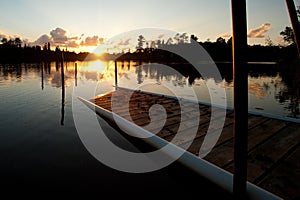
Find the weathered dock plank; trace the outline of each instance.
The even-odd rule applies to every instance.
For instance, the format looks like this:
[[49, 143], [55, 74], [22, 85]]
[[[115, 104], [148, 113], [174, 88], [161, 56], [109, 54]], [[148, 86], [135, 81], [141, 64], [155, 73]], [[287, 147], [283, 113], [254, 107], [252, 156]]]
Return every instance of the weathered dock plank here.
[[[213, 107], [201, 104], [197, 102], [187, 101], [183, 103], [179, 99], [144, 92], [121, 89], [95, 98], [90, 101], [103, 108], [113, 112], [126, 119], [133, 122], [139, 126], [147, 126], [147, 129], [165, 140], [185, 149], [197, 156], [207, 133], [210, 122], [219, 119], [224, 112], [223, 108], [215, 108], [216, 112], [213, 118], [211, 112]], [[248, 140], [248, 180], [271, 192], [287, 199], [299, 199], [300, 195], [300, 158], [300, 124], [256, 115], [248, 114], [248, 121]], [[226, 110], [226, 118], [221, 135], [213, 149], [204, 159], [230, 172], [233, 172], [233, 134], [234, 114], [232, 110]], [[156, 104], [161, 106], [166, 110], [163, 116], [161, 110], [151, 110], [151, 119], [149, 113], [150, 107]], [[166, 121], [162, 129], [156, 126], [166, 116]], [[194, 117], [199, 117], [201, 121], [197, 124], [191, 122]], [[180, 125], [182, 132], [177, 134]], [[151, 121], [153, 126], [148, 126]], [[198, 129], [195, 136], [195, 128]], [[217, 131], [217, 129], [212, 130]]]
[[[257, 183], [264, 178], [265, 175], [276, 166], [280, 164], [281, 159], [285, 157], [289, 152], [292, 149], [298, 144], [300, 140], [299, 127], [294, 124], [290, 124], [292, 125], [286, 127], [282, 130], [278, 132], [275, 136], [268, 140], [263, 144], [259, 146], [249, 153], [248, 158], [248, 179], [250, 182]], [[233, 163], [227, 167], [225, 169], [231, 172], [233, 171]]]
[[[228, 111], [226, 118], [226, 119], [222, 133], [216, 144], [214, 148], [219, 148], [217, 147], [233, 139], [233, 113], [232, 111]], [[200, 136], [202, 137], [197, 137], [189, 148], [188, 150], [193, 153], [193, 154], [198, 155], [199, 151], [204, 139], [206, 132], [205, 133]], [[250, 129], [257, 126], [267, 120], [269, 120], [265, 118], [260, 116], [249, 115], [248, 126], [249, 130]]]
[[259, 185], [267, 190], [271, 191], [279, 196], [284, 197], [284, 199], [289, 199], [293, 200], [300, 199], [300, 194], [299, 190], [300, 186], [300, 160], [299, 162], [300, 154], [300, 144], [298, 144], [297, 149], [290, 153], [287, 157], [288, 158], [284, 160], [273, 170], [260, 182], [257, 184]]
[[[270, 120], [265, 121], [258, 126], [248, 131], [248, 152], [249, 152], [256, 146], [263, 142], [270, 137], [275, 133], [287, 125], [287, 122], [277, 120], [273, 119], [268, 119]], [[207, 160], [223, 168], [227, 165], [229, 165], [232, 161], [233, 163], [233, 139], [231, 139], [231, 140], [212, 150], [205, 158]]]

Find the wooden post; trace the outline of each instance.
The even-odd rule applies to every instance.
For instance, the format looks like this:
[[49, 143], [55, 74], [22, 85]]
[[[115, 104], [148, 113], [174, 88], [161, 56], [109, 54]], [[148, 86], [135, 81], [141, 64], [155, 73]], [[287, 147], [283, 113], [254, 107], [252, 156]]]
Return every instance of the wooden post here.
[[41, 64], [41, 87], [43, 91], [44, 88], [44, 67], [45, 63], [44, 62], [42, 66]]
[[246, 199], [247, 181], [247, 150], [248, 120], [248, 74], [246, 58], [247, 44], [247, 28], [246, 5], [246, 0], [231, 0], [232, 12], [232, 28], [233, 40], [232, 44], [233, 58], [233, 70], [234, 92], [234, 163], [233, 186], [233, 191], [234, 199]]
[[118, 82], [118, 78], [117, 75], [118, 77], [117, 68], [117, 62], [115, 59], [115, 88], [117, 91]]
[[77, 88], [77, 63], [75, 63], [75, 85]]
[[299, 59], [300, 57], [300, 25], [298, 19], [298, 17], [296, 11], [295, 5], [293, 0], [286, 0], [287, 7], [288, 9], [291, 22], [293, 29], [295, 40], [298, 51]]
[[64, 115], [65, 111], [64, 113], [65, 109], [64, 111], [65, 103], [65, 87], [64, 72], [64, 61], [63, 52], [61, 55], [61, 74], [62, 90], [62, 95], [61, 110], [61, 125], [64, 125]]

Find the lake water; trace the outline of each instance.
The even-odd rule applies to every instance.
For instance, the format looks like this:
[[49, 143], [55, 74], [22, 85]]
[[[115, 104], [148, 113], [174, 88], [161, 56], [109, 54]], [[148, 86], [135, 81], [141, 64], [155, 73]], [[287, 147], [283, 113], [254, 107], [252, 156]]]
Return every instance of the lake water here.
[[[72, 113], [72, 99], [73, 91], [81, 87], [90, 85], [95, 95], [114, 90], [115, 80], [115, 73], [114, 62], [106, 62], [95, 61], [91, 62], [77, 62], [77, 71], [74, 62], [65, 63], [64, 70], [64, 78], [62, 75], [60, 65], [55, 63], [37, 64], [0, 64], [0, 176], [4, 185], [18, 188], [35, 186], [43, 189], [52, 187], [61, 189], [67, 186], [73, 189], [84, 188], [88, 191], [92, 187], [102, 191], [115, 191], [116, 186], [120, 190], [128, 191], [134, 188], [140, 191], [146, 191], [150, 188], [157, 191], [163, 190], [169, 192], [183, 188], [188, 189], [196, 186], [185, 183], [186, 179], [191, 177], [184, 174], [181, 179], [174, 178], [172, 168], [179, 169], [173, 165], [160, 171], [144, 174], [128, 174], [114, 170], [102, 164], [92, 157], [81, 143], [74, 124]], [[212, 78], [207, 82], [198, 77], [191, 79], [178, 73], [167, 73], [155, 65], [144, 64], [140, 65], [134, 62], [118, 63], [118, 86], [132, 88], [137, 88], [156, 93], [170, 94], [170, 90], [175, 91], [183, 98], [191, 99], [195, 98], [189, 91], [193, 88], [198, 99], [204, 102], [210, 101], [206, 85], [212, 88], [225, 88], [229, 107], [232, 103], [232, 77], [227, 65], [222, 71], [223, 81], [216, 83]], [[299, 119], [299, 100], [296, 93], [290, 92], [289, 87], [280, 73], [276, 71], [271, 67], [271, 71], [261, 72], [262, 66], [253, 64], [254, 69], [250, 71], [248, 79], [249, 83], [249, 109], [258, 112]], [[122, 142], [125, 147], [136, 148], [131, 144], [118, 137], [116, 131], [102, 120], [103, 128], [116, 137], [111, 139]], [[82, 104], [77, 104], [82, 107], [82, 112], [86, 112], [86, 107]], [[65, 90], [62, 89], [63, 78]], [[181, 173], [177, 170], [176, 175]], [[85, 98], [92, 98], [92, 95]]]
[[[175, 93], [179, 98], [195, 100], [207, 103], [211, 102], [209, 90], [217, 93], [219, 88], [225, 89], [226, 96], [220, 96], [220, 98], [226, 98], [228, 108], [233, 107], [233, 88], [231, 63], [224, 63], [218, 64], [218, 68], [222, 77], [222, 81], [216, 82], [212, 77], [205, 80], [192, 74], [195, 72], [187, 72], [184, 70], [177, 71], [175, 70], [165, 69], [160, 65], [147, 63], [127, 62], [118, 62], [118, 86], [128, 88], [169, 95], [174, 96]], [[249, 111], [255, 113], [260, 113], [264, 115], [270, 116], [299, 119], [299, 91], [297, 91], [298, 85], [288, 86], [293, 78], [289, 77], [283, 77], [282, 73], [279, 71], [276, 63], [266, 63], [248, 63], [249, 70], [248, 81], [248, 91]], [[106, 86], [114, 84], [114, 63], [106, 63], [105, 70], [105, 77], [102, 77], [102, 74], [92, 74], [87, 67], [85, 77], [101, 82], [96, 93], [104, 92], [106, 88], [113, 89]], [[99, 63], [93, 63], [91, 69], [102, 65]], [[182, 66], [179, 65], [177, 69]], [[287, 79], [290, 81], [285, 81]]]

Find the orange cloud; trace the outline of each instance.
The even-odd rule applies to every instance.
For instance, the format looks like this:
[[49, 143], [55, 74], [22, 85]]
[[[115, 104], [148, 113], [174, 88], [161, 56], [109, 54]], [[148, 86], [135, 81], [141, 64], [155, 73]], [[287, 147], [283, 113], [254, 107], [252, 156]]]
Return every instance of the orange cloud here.
[[68, 36], [67, 31], [61, 28], [57, 28], [51, 31], [50, 30], [50, 35], [46, 34], [44, 34], [32, 43], [30, 44], [39, 45], [43, 45], [48, 42], [52, 43], [50, 44], [56, 46], [62, 46], [71, 47], [75, 48], [80, 46], [79, 45], [77, 42], [78, 38], [77, 36], [69, 37], [69, 34]]
[[271, 29], [271, 25], [269, 23], [265, 23], [263, 24], [259, 27], [258, 28], [250, 29], [247, 35], [248, 35], [249, 38], [264, 38], [266, 33]]
[[225, 38], [230, 38], [231, 36], [231, 34], [227, 32], [228, 33], [221, 34], [216, 37], [218, 38], [220, 37]]
[[8, 39], [11, 38], [7, 35], [3, 33], [0, 33], [0, 40], [2, 40], [4, 38]]
[[90, 37], [91, 36], [87, 37], [86, 37], [84, 41], [81, 41], [80, 45], [85, 46], [96, 46], [103, 43], [104, 42], [104, 38], [99, 38], [98, 36], [94, 36]]

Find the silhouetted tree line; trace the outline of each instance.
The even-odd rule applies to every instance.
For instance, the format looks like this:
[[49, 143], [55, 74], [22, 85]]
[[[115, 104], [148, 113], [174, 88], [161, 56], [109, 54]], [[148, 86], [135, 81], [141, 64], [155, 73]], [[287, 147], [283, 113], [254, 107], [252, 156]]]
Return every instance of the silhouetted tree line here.
[[[170, 52], [176, 48], [177, 53], [179, 51], [189, 51], [191, 43], [190, 40], [197, 41], [197, 36], [193, 35], [188, 39], [186, 35], [176, 34], [174, 38], [169, 38], [166, 42], [158, 40], [159, 41], [146, 42], [146, 40], [141, 34], [138, 38], [138, 44], [135, 52], [128, 52], [117, 58], [119, 60], [134, 60], [165, 61], [169, 60], [175, 62], [181, 62], [185, 61], [183, 58]], [[275, 46], [269, 38], [266, 41], [266, 45], [248, 45], [247, 50], [247, 58], [249, 62], [266, 61], [271, 61], [278, 62], [284, 60], [288, 60], [297, 58], [297, 54], [296, 45], [292, 43], [285, 47], [276, 45]], [[198, 42], [209, 54], [215, 62], [232, 62], [232, 38], [230, 38], [226, 41], [224, 38], [220, 37], [214, 42], [208, 40], [204, 42]]]
[[20, 38], [17, 38], [8, 40], [4, 37], [1, 41], [0, 48], [0, 62], [39, 62], [43, 61], [46, 62], [56, 61], [60, 61], [61, 57], [62, 52], [63, 53], [65, 62], [66, 61], [77, 61], [77, 60], [81, 61], [85, 59], [89, 54], [90, 53], [78, 53], [62, 50], [57, 46], [54, 51], [52, 49], [51, 51], [50, 43], [47, 43], [42, 47], [38, 45], [32, 46], [27, 45], [25, 44], [22, 48], [22, 42]]

